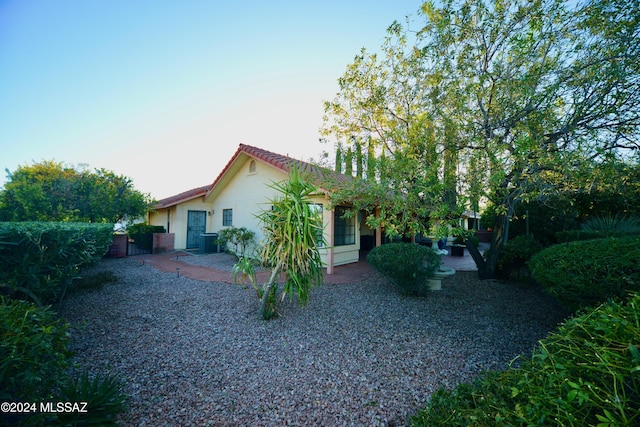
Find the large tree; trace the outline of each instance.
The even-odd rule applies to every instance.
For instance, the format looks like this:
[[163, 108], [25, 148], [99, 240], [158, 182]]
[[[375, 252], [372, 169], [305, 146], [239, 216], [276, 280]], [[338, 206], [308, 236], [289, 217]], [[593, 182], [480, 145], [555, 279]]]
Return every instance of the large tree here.
[[[347, 144], [346, 135], [374, 138], [381, 153], [385, 153], [392, 190], [396, 190], [395, 177], [421, 172], [402, 191], [402, 200], [421, 198], [422, 205], [414, 203], [413, 215], [385, 217], [387, 226], [395, 221], [402, 229], [413, 230], [409, 219], [426, 216], [441, 221], [456, 200], [462, 207], [469, 200], [451, 197], [452, 186], [474, 199], [471, 208], [481, 198], [487, 198], [497, 209], [490, 250], [485, 259], [472, 245], [468, 246], [482, 277], [493, 277], [501, 249], [506, 240], [509, 221], [516, 205], [525, 200], [543, 199], [563, 187], [581, 185], [594, 178], [580, 172], [581, 167], [614, 159], [626, 150], [637, 150], [640, 119], [640, 63], [640, 8], [637, 3], [620, 0], [594, 0], [571, 7], [574, 3], [557, 0], [472, 0], [462, 1], [444, 0], [437, 6], [431, 1], [422, 4], [420, 30], [414, 33], [396, 23], [390, 27], [390, 35], [382, 49], [383, 60], [374, 54], [361, 53], [340, 80], [340, 90], [335, 101], [326, 104], [327, 120], [324, 132]], [[434, 171], [422, 173], [432, 165], [436, 166], [439, 186], [431, 187]], [[411, 45], [406, 40], [414, 34]]]
[[133, 186], [131, 179], [104, 169], [89, 170], [69, 166], [53, 161], [43, 161], [29, 166], [21, 166], [14, 172], [7, 171], [8, 181], [0, 192], [0, 220], [9, 221], [68, 221], [91, 222], [117, 222], [123, 219], [142, 217], [152, 202], [149, 196], [139, 192]]
[[[366, 221], [373, 227], [383, 225], [388, 236], [407, 235], [427, 232], [429, 225], [427, 219], [450, 211], [439, 208], [444, 201], [444, 181], [438, 178], [445, 170], [450, 171], [452, 163], [441, 161], [439, 154], [448, 152], [447, 160], [455, 158], [444, 137], [445, 130], [435, 119], [437, 112], [430, 106], [431, 76], [421, 68], [421, 53], [412, 48], [400, 25], [396, 23], [389, 28], [389, 35], [383, 44], [381, 54], [370, 54], [363, 48], [339, 80], [340, 91], [334, 101], [325, 103], [325, 123], [323, 130], [325, 136], [335, 138], [338, 146], [357, 151], [367, 148], [366, 171], [358, 175], [366, 179], [339, 183], [342, 190], [333, 193], [334, 202], [339, 203], [342, 199], [355, 200], [358, 208], [371, 212]], [[455, 185], [448, 179], [449, 201], [455, 200]], [[451, 132], [454, 127], [448, 127], [445, 132]]]

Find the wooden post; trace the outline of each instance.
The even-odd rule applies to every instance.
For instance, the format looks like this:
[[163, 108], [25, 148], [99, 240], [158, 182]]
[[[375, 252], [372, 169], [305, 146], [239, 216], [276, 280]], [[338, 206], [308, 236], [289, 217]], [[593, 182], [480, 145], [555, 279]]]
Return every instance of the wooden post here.
[[328, 240], [327, 244], [328, 248], [327, 253], [327, 274], [334, 274], [334, 224], [335, 210], [331, 209], [328, 213], [329, 213], [328, 224]]

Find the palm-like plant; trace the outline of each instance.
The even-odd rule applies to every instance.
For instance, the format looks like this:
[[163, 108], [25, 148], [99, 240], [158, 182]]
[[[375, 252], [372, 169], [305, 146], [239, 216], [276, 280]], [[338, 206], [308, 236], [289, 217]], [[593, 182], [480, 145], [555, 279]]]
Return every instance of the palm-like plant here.
[[616, 231], [630, 233], [635, 233], [640, 231], [640, 219], [626, 215], [610, 214], [597, 217], [591, 218], [582, 225], [582, 230], [593, 231]]
[[257, 216], [263, 224], [265, 241], [261, 254], [262, 261], [272, 269], [269, 281], [263, 285], [261, 302], [263, 319], [268, 319], [277, 316], [277, 280], [284, 271], [286, 278], [281, 298], [282, 300], [288, 295], [292, 300], [294, 293], [301, 304], [306, 305], [313, 285], [322, 283], [323, 275], [323, 266], [319, 251], [322, 241], [322, 218], [310, 205], [310, 195], [316, 191], [315, 187], [303, 178], [295, 166], [290, 172], [289, 180], [279, 183], [274, 183], [269, 186], [278, 191], [281, 196], [271, 201], [273, 208], [262, 212]]

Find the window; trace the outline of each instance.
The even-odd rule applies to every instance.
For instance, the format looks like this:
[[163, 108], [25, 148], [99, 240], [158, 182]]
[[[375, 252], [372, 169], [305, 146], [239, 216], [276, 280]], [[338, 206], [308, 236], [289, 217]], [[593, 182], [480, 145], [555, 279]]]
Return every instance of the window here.
[[256, 173], [256, 162], [255, 160], [251, 160], [249, 164], [249, 173], [252, 174]]
[[323, 204], [309, 203], [309, 206], [312, 213], [319, 216], [321, 228], [317, 229], [315, 233], [315, 238], [316, 242], [319, 242], [319, 247], [323, 247], [324, 245], [323, 226], [322, 228], [323, 222]]
[[222, 224], [224, 226], [232, 226], [233, 224], [233, 210], [231, 209], [223, 209], [223, 213]]
[[334, 245], [339, 246], [355, 244], [355, 234], [356, 230], [355, 225], [355, 216], [350, 208], [341, 206], [336, 206], [334, 213]]

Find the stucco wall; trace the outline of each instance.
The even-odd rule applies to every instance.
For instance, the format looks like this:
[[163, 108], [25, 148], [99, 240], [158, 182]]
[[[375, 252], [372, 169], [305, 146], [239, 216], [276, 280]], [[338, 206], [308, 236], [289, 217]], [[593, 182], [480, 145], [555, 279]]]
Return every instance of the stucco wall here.
[[[161, 225], [167, 228], [167, 212], [169, 209], [169, 228], [166, 232], [175, 233], [175, 250], [181, 250], [186, 248], [187, 240], [187, 232], [188, 210], [212, 212], [213, 209], [212, 204], [203, 202], [201, 197], [190, 201], [184, 202], [166, 209], [160, 209], [155, 212], [150, 214], [148, 222], [152, 225]], [[213, 215], [207, 214], [206, 225], [206, 232], [213, 232]]]
[[[271, 208], [270, 200], [280, 194], [267, 185], [285, 180], [289, 177], [282, 172], [261, 162], [256, 162], [255, 172], [250, 172], [249, 165], [251, 159], [245, 159], [238, 169], [215, 199], [213, 203], [213, 217], [212, 232], [218, 232], [226, 227], [222, 225], [224, 209], [233, 209], [233, 227], [245, 227], [255, 232], [257, 243], [264, 238], [260, 223], [254, 215], [262, 210]], [[334, 248], [334, 266], [358, 261], [360, 242], [359, 227], [356, 222], [356, 244]], [[330, 216], [326, 209], [329, 201], [323, 196], [313, 198], [314, 203], [323, 204], [323, 220], [326, 240], [328, 241], [328, 236]], [[321, 250], [323, 262], [327, 265], [327, 248]]]
[[[163, 226], [167, 229], [167, 212], [173, 210], [170, 208], [163, 209], [157, 209], [156, 211], [148, 213], [148, 221], [149, 225], [159, 226]], [[173, 232], [171, 229], [166, 231], [169, 232]], [[173, 211], [169, 214], [173, 215]]]
[[[234, 167], [228, 171], [224, 179], [220, 184], [220, 191], [215, 193], [215, 198], [210, 202], [205, 202], [200, 198], [178, 204], [167, 209], [161, 209], [149, 214], [149, 224], [154, 225], [160, 225], [166, 228], [169, 220], [168, 232], [175, 234], [175, 250], [186, 249], [188, 210], [207, 211], [206, 233], [212, 233], [219, 232], [226, 227], [222, 225], [223, 221], [223, 209], [233, 209], [233, 227], [244, 227], [256, 233], [256, 242], [260, 242], [264, 237], [261, 229], [261, 225], [255, 215], [265, 209], [271, 209], [270, 200], [280, 194], [267, 185], [276, 182], [280, 182], [289, 178], [286, 174], [263, 162], [255, 161], [255, 172], [249, 171], [250, 157], [240, 157]], [[334, 265], [340, 265], [358, 261], [360, 245], [360, 226], [356, 215], [356, 231], [355, 244], [335, 247], [334, 252]], [[313, 203], [323, 204], [323, 219], [325, 234], [325, 241], [329, 241], [328, 234], [330, 230], [330, 212], [326, 210], [329, 203], [323, 194], [313, 198]], [[328, 254], [327, 247], [320, 250], [323, 263], [327, 264]], [[169, 219], [166, 218], [169, 211]]]
[[260, 162], [256, 162], [256, 169], [253, 173], [249, 171], [249, 159], [239, 160], [243, 162], [233, 175], [224, 177], [228, 180], [213, 202], [212, 232], [218, 232], [227, 227], [223, 226], [223, 210], [232, 208], [232, 227], [244, 227], [256, 233], [256, 241], [261, 241], [264, 237], [258, 220], [255, 215], [265, 209], [270, 209], [271, 205], [268, 201], [277, 194], [273, 189], [267, 187], [267, 183], [283, 181], [287, 176], [279, 171]]

